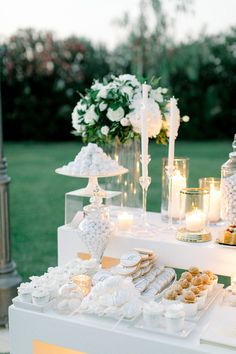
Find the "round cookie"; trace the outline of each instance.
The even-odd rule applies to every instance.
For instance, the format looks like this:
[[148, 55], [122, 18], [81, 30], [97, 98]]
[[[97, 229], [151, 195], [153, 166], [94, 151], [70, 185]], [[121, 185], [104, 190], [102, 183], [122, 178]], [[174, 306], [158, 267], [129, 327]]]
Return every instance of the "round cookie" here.
[[153, 257], [151, 256], [155, 255], [154, 251], [150, 250], [151, 249], [139, 248], [134, 248], [135, 251], [141, 254], [145, 254], [149, 256], [149, 257]]
[[141, 262], [140, 267], [141, 268], [145, 268], [149, 266], [150, 264], [149, 260]]
[[135, 252], [129, 252], [125, 254], [122, 255], [120, 259], [120, 264], [125, 267], [133, 267], [137, 265], [141, 262], [141, 257], [139, 253], [134, 251]]
[[125, 267], [120, 264], [116, 267], [116, 270], [115, 268], [116, 274], [117, 274], [125, 276], [130, 276], [135, 273], [138, 269], [139, 268], [138, 266], [130, 267]]

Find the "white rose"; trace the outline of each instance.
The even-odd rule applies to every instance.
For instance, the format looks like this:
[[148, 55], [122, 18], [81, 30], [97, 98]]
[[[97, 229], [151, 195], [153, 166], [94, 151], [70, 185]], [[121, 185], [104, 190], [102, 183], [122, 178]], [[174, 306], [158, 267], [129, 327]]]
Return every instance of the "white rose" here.
[[108, 97], [107, 96], [107, 91], [106, 87], [102, 86], [104, 87], [101, 87], [100, 91], [98, 93], [97, 97], [104, 98]]
[[79, 124], [78, 119], [79, 121], [79, 116], [76, 106], [73, 111], [71, 116], [72, 118], [72, 125], [75, 130], [78, 131]]
[[129, 119], [126, 118], [122, 118], [120, 122], [120, 123], [122, 126], [126, 126], [130, 125], [130, 123]]
[[102, 101], [99, 105], [99, 107], [100, 111], [104, 111], [107, 107], [107, 104], [103, 102]]
[[160, 103], [164, 102], [163, 101], [162, 90], [162, 88], [160, 87], [155, 90], [151, 90], [150, 97], [156, 101]]
[[125, 93], [129, 96], [127, 97], [132, 97], [133, 93], [133, 88], [129, 86], [125, 86], [121, 88], [121, 92], [124, 93]]
[[82, 111], [85, 112], [87, 108], [86, 104], [82, 104], [81, 102], [78, 102], [76, 106], [77, 109]]
[[[146, 106], [146, 115], [148, 130], [148, 137], [151, 138], [155, 138], [160, 132], [162, 125], [162, 117], [161, 112], [159, 106], [155, 101], [153, 98], [148, 98]], [[137, 94], [136, 98], [130, 107], [135, 110], [129, 114], [130, 120], [131, 123], [135, 132], [140, 133], [141, 133], [141, 118], [142, 100], [142, 96]]]
[[103, 126], [101, 129], [101, 133], [106, 136], [108, 135], [109, 131], [109, 127], [107, 126]]
[[98, 119], [98, 116], [95, 111], [95, 107], [93, 104], [92, 107], [91, 105], [85, 114], [84, 117], [84, 122], [87, 124], [93, 125]]
[[130, 81], [133, 87], [134, 86], [139, 86], [140, 84], [136, 77], [133, 75], [127, 74], [123, 74], [125, 75], [120, 75], [118, 78], [119, 80], [124, 81]]
[[117, 121], [117, 122], [121, 120], [124, 116], [124, 111], [122, 107], [117, 108], [119, 109], [114, 110], [110, 108], [108, 109], [107, 116], [109, 120], [113, 121]]
[[99, 90], [104, 86], [102, 84], [97, 81], [95, 81], [95, 82], [91, 87], [91, 89], [95, 90]]

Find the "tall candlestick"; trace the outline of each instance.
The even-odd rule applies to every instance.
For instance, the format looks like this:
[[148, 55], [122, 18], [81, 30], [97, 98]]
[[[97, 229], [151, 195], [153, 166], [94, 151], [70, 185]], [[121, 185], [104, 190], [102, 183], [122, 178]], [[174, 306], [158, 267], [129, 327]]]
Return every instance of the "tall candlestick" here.
[[142, 88], [142, 102], [143, 104], [141, 110], [141, 143], [142, 163], [142, 177], [147, 179], [148, 175], [148, 135], [147, 118], [147, 114], [146, 107], [148, 98], [148, 94], [150, 87], [149, 85], [143, 83]]
[[175, 150], [176, 129], [177, 121], [177, 117], [176, 113], [177, 109], [177, 102], [175, 98], [173, 96], [170, 100], [170, 122], [169, 141], [168, 160], [168, 167], [170, 175], [172, 175], [173, 171], [174, 154]]

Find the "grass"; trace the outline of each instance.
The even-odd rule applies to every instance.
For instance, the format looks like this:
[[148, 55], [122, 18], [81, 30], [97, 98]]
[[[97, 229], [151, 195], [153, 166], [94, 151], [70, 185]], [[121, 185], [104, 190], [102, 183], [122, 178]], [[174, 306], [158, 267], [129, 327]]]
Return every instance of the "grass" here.
[[[17, 264], [18, 270], [24, 279], [33, 274], [41, 274], [50, 266], [57, 264], [57, 227], [63, 224], [64, 218], [64, 193], [85, 185], [86, 181], [78, 179], [65, 177], [55, 174], [54, 169], [74, 158], [80, 149], [80, 143], [74, 142], [50, 143], [30, 143], [5, 143], [5, 152], [8, 162], [8, 173], [12, 180], [10, 187], [10, 197], [11, 231], [13, 247], [13, 257]], [[199, 177], [214, 176], [220, 176], [220, 167], [226, 159], [231, 148], [230, 142], [177, 142], [177, 156], [190, 156], [190, 186], [196, 186]], [[153, 143], [150, 147], [152, 159], [150, 166], [152, 181], [149, 194], [148, 209], [154, 211], [160, 211], [161, 177], [161, 158], [167, 155], [167, 147], [158, 146]]]

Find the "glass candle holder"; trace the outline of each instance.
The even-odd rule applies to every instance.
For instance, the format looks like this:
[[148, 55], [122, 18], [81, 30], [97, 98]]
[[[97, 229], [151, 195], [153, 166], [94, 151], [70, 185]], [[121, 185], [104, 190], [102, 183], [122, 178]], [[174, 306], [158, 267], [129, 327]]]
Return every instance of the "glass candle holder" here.
[[162, 163], [162, 192], [161, 215], [162, 221], [167, 222], [171, 219], [174, 223], [179, 221], [180, 215], [180, 191], [187, 187], [188, 183], [189, 167], [189, 158], [174, 158], [174, 167], [172, 175], [169, 174], [168, 167], [168, 158], [163, 158]]
[[221, 179], [219, 178], [208, 177], [206, 178], [200, 178], [199, 181], [199, 188], [205, 189], [209, 191], [209, 208], [208, 219], [210, 223], [211, 224], [215, 225], [221, 222], [221, 191], [220, 189], [221, 185]]
[[211, 240], [211, 235], [207, 228], [208, 224], [209, 198], [209, 191], [205, 189], [197, 188], [186, 188], [180, 191], [180, 221], [181, 225], [177, 232], [177, 239], [181, 241], [190, 242], [205, 242]]
[[72, 280], [76, 285], [79, 291], [80, 289], [85, 297], [90, 291], [91, 289], [91, 277], [87, 275], [81, 274], [83, 275], [77, 275], [72, 277]]

